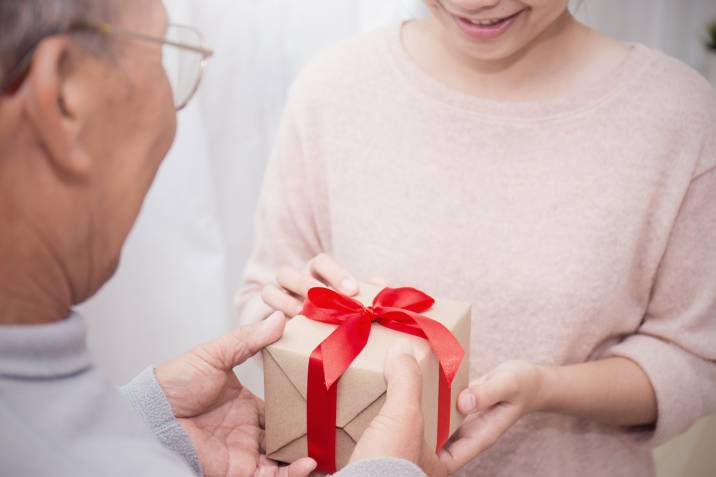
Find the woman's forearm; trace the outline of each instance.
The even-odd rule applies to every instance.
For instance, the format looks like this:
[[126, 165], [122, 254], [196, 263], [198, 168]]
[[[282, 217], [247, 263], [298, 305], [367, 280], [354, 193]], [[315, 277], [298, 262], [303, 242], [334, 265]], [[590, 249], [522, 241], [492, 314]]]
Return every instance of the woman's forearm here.
[[642, 369], [634, 362], [626, 358], [615, 357], [602, 360], [566, 366], [542, 367], [542, 384], [537, 409], [588, 418], [606, 424], [620, 426], [632, 426], [655, 424], [657, 413], [656, 398], [650, 380]]

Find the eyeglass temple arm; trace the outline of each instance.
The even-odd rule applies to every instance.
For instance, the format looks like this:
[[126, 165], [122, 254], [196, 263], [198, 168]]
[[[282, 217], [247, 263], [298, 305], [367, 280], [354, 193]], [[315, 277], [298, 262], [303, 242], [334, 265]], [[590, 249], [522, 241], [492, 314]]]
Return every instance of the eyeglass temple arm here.
[[204, 59], [213, 56], [214, 51], [208, 48], [200, 47], [165, 39], [159, 38], [153, 36], [126, 30], [104, 23], [100, 23], [92, 25], [102, 32], [109, 34], [119, 34], [125, 36], [155, 43], [171, 45], [178, 48], [195, 52], [201, 54]]

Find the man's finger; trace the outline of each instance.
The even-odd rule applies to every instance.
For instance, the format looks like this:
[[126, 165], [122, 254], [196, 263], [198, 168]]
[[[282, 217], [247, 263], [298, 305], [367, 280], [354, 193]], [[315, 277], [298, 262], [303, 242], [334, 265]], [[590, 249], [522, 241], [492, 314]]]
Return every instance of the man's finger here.
[[512, 406], [505, 404], [499, 404], [479, 414], [473, 415], [463, 423], [455, 439], [447, 445], [440, 451], [439, 458], [447, 468], [449, 474], [456, 472], [469, 462], [494, 445], [497, 441], [519, 418], [518, 411]]
[[277, 283], [283, 288], [295, 294], [303, 297], [307, 296], [308, 290], [314, 287], [325, 287], [326, 285], [318, 280], [309, 275], [302, 273], [295, 269], [290, 267], [282, 267], [277, 274]]
[[381, 413], [385, 414], [398, 415], [409, 412], [420, 414], [420, 403], [422, 392], [422, 380], [421, 371], [415, 358], [413, 346], [407, 339], [399, 339], [389, 350], [386, 356], [385, 369], [385, 377], [387, 385], [387, 391], [386, 402]]
[[276, 310], [283, 312], [286, 316], [291, 317], [301, 313], [303, 306], [302, 302], [291, 296], [286, 292], [273, 285], [267, 285], [262, 289], [261, 298], [267, 305]]
[[219, 339], [201, 346], [197, 351], [205, 360], [209, 361], [220, 370], [228, 371], [239, 365], [262, 349], [278, 340], [282, 336], [286, 319], [282, 312], [275, 312], [266, 319], [258, 323], [245, 326]]
[[327, 283], [331, 287], [350, 296], [352, 296], [358, 293], [358, 283], [351, 275], [331, 257], [326, 254], [320, 254], [313, 259], [309, 264], [309, 271], [312, 276]]
[[255, 403], [258, 416], [259, 420], [259, 425], [261, 429], [265, 429], [265, 402], [261, 399], [253, 395]]
[[421, 388], [421, 373], [409, 341], [403, 339], [391, 347], [386, 356], [385, 367], [385, 375], [387, 386], [387, 395], [386, 400], [378, 415], [373, 419], [357, 444], [351, 457], [351, 462], [382, 457], [402, 458], [415, 463], [419, 462], [423, 445], [423, 420], [420, 406]]
[[294, 462], [286, 467], [282, 468], [283, 474], [287, 477], [308, 477], [315, 469], [317, 465], [316, 461], [310, 458], [303, 458]]

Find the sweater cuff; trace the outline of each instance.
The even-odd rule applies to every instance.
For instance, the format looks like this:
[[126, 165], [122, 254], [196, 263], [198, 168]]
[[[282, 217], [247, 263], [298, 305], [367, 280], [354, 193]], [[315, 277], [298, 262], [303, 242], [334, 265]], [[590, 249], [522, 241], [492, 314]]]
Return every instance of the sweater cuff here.
[[342, 470], [334, 475], [334, 477], [375, 477], [380, 476], [403, 477], [426, 477], [426, 474], [416, 465], [406, 460], [391, 458], [381, 458], [383, 459], [366, 460], [357, 462], [346, 467]]
[[120, 389], [132, 405], [162, 444], [167, 448], [181, 456], [192, 469], [195, 475], [202, 476], [198, 457], [189, 437], [174, 416], [173, 410], [155, 376], [153, 367], [148, 367], [131, 381]]
[[704, 366], [699, 359], [676, 345], [651, 336], [635, 334], [608, 350], [607, 356], [618, 356], [628, 358], [640, 366], [650, 380], [655, 393], [657, 404], [657, 418], [656, 425], [627, 429], [627, 435], [634, 444], [650, 448], [656, 447], [685, 431], [705, 413], [707, 406], [703, 398], [709, 390], [694, 388], [696, 383], [710, 382], [711, 376], [697, 376], [704, 373]]

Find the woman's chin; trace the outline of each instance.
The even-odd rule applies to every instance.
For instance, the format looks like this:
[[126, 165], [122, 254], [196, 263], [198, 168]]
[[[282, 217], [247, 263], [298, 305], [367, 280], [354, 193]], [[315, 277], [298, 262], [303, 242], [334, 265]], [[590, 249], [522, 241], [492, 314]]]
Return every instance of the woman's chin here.
[[493, 44], [480, 44], [461, 38], [454, 38], [455, 45], [464, 56], [478, 62], [487, 63], [497, 63], [506, 61], [515, 56], [516, 53], [520, 51], [520, 46], [510, 41], [505, 41]]

